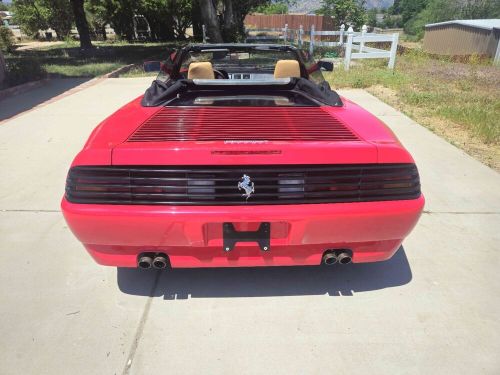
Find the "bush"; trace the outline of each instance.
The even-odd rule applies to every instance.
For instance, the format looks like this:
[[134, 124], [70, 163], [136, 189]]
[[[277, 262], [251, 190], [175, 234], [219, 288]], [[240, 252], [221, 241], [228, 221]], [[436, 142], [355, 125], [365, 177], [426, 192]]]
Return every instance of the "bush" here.
[[13, 47], [15, 43], [14, 35], [10, 29], [4, 26], [0, 26], [0, 50], [5, 51], [12, 51]]
[[46, 77], [47, 74], [45, 70], [37, 59], [30, 57], [25, 57], [21, 58], [13, 58], [7, 59], [6, 63], [7, 69], [6, 80], [5, 82], [8, 87], [17, 85], [32, 81], [39, 80]]

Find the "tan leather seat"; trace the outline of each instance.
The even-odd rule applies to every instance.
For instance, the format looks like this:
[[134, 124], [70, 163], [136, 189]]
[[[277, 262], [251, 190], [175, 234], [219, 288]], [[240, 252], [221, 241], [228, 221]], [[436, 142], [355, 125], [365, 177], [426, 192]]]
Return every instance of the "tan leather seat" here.
[[189, 64], [188, 75], [188, 79], [215, 79], [215, 78], [212, 65], [210, 62], [193, 62]]
[[300, 70], [299, 62], [295, 60], [278, 60], [275, 66], [274, 75], [275, 79], [295, 77], [299, 78], [301, 77]]

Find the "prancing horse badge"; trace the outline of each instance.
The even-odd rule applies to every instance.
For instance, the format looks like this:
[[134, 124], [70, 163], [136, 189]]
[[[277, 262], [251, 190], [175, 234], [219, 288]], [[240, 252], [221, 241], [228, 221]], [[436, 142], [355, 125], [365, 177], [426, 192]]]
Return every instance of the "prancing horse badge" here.
[[254, 184], [251, 180], [250, 176], [244, 174], [240, 181], [239, 183], [238, 181], [238, 189], [240, 190], [244, 190], [245, 192], [242, 196], [246, 197], [247, 200], [255, 191]]

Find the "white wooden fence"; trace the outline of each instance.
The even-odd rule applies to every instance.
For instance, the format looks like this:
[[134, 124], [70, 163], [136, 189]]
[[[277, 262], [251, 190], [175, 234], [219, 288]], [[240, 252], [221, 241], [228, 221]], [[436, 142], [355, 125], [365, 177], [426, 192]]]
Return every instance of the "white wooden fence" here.
[[[346, 34], [345, 29], [345, 25], [342, 24], [339, 31], [316, 31], [313, 24], [310, 31], [309, 42], [309, 51], [311, 55], [313, 55], [315, 47], [336, 47], [344, 45], [344, 37]], [[326, 41], [321, 40], [316, 38], [322, 36], [338, 36], [338, 42]]]
[[[350, 64], [352, 59], [388, 58], [388, 69], [394, 69], [399, 38], [399, 34], [397, 33], [387, 35], [381, 34], [367, 33], [366, 26], [365, 24], [360, 35], [355, 35], [351, 27], [349, 29], [347, 33], [347, 42], [345, 45], [345, 51], [344, 66], [345, 70], [349, 70]], [[390, 50], [385, 50], [378, 48], [365, 46], [365, 43], [379, 43], [382, 42], [390, 42], [391, 44]]]
[[[309, 52], [312, 56], [316, 47], [341, 47], [345, 48], [344, 67], [348, 71], [351, 64], [351, 60], [356, 59], [383, 58], [388, 59], [388, 69], [394, 69], [399, 35], [398, 33], [390, 34], [384, 34], [368, 33], [365, 24], [360, 32], [355, 32], [351, 26], [346, 32], [343, 24], [338, 31], [316, 31], [313, 24], [311, 28], [308, 40], [304, 38], [306, 34], [302, 26], [298, 29], [289, 29], [286, 23], [284, 28], [276, 29], [248, 29], [246, 34], [253, 33], [270, 33], [274, 36], [264, 35], [251, 36], [250, 38], [255, 41], [260, 41], [279, 40], [286, 44], [294, 44], [302, 49], [308, 42]], [[365, 43], [381, 43], [379, 42], [392, 43], [389, 50], [366, 46]], [[325, 41], [321, 40], [321, 36], [339, 37], [337, 41]]]

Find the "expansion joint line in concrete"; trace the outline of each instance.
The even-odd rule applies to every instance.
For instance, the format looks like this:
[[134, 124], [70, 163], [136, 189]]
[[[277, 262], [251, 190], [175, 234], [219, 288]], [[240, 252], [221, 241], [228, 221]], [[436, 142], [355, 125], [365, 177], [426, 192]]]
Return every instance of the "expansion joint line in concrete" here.
[[148, 318], [151, 306], [162, 272], [161, 270], [158, 270], [155, 277], [152, 287], [145, 305], [145, 307], [138, 326], [127, 358], [125, 366], [123, 370], [122, 375], [128, 375], [130, 371], [139, 343], [141, 339], [146, 322]]

